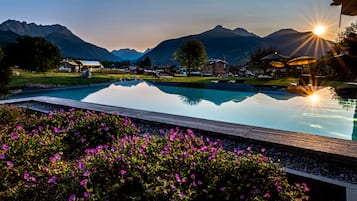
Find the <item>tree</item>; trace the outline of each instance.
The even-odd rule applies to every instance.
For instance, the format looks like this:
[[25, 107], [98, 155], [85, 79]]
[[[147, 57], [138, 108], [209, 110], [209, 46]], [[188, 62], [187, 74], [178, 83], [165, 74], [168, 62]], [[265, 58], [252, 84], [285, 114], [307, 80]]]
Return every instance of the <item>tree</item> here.
[[146, 57], [143, 62], [143, 67], [147, 67], [145, 68], [150, 67], [152, 66], [151, 59], [148, 57]]
[[356, 78], [357, 74], [357, 69], [356, 65], [357, 61], [357, 21], [351, 24], [350, 26], [346, 27], [345, 31], [339, 34], [339, 39], [329, 54], [330, 58], [327, 63], [333, 70], [332, 78], [337, 79], [344, 79], [352, 80]]
[[41, 37], [33, 37], [26, 36], [19, 38], [16, 44], [9, 44], [5, 49], [6, 56], [5, 60], [7, 65], [17, 65], [24, 69], [42, 72], [58, 68], [60, 64], [61, 60], [61, 55], [60, 50], [57, 46], [52, 43]]
[[273, 53], [276, 52], [273, 48], [258, 48], [258, 49], [254, 51], [250, 54], [250, 58], [248, 62], [248, 64], [252, 64], [253, 65], [257, 63], [261, 63], [261, 60], [263, 57]]
[[10, 68], [5, 66], [4, 64], [5, 64], [3, 60], [4, 56], [2, 49], [0, 49], [0, 94], [6, 93], [7, 91], [7, 85], [10, 81], [11, 75], [11, 70]]
[[175, 60], [179, 61], [182, 65], [188, 69], [188, 75], [189, 77], [191, 73], [191, 69], [194, 67], [197, 68], [201, 68], [206, 62], [207, 61], [207, 57], [205, 47], [201, 41], [197, 40], [188, 40], [183, 43], [180, 48], [178, 48], [174, 54], [174, 56]]
[[267, 68], [266, 64], [261, 60], [264, 57], [275, 52], [277, 52], [272, 48], [259, 48], [250, 54], [250, 58], [247, 64], [250, 68], [257, 68], [265, 70], [263, 71], [265, 72]]
[[152, 66], [151, 59], [149, 57], [145, 57], [145, 59], [143, 60], [138, 61], [138, 66], [140, 66], [142, 68], [150, 68]]

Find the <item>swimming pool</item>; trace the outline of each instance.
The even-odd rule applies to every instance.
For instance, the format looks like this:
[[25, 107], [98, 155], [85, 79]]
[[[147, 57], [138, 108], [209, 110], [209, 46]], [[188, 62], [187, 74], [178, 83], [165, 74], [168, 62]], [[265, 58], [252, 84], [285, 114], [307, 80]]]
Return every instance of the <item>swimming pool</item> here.
[[293, 95], [285, 91], [267, 91], [261, 92], [254, 90], [234, 91], [170, 86], [142, 81], [128, 81], [107, 85], [84, 88], [75, 88], [64, 90], [51, 90], [46, 92], [26, 94], [20, 94], [16, 97], [43, 96], [49, 96], [73, 99], [84, 102], [93, 103], [137, 109], [199, 118], [234, 123], [305, 133], [350, 140], [356, 140], [355, 115], [356, 100], [346, 100], [338, 98], [333, 88], [326, 87], [316, 91], [314, 96], [308, 97]]

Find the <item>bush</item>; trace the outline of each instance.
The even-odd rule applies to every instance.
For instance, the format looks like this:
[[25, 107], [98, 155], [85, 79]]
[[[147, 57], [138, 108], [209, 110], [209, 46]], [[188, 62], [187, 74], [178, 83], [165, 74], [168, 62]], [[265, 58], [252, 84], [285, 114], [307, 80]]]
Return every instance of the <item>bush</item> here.
[[4, 54], [2, 51], [1, 47], [0, 49], [0, 95], [2, 95], [7, 94], [8, 90], [8, 86], [7, 86], [11, 79], [11, 75], [12, 71], [9, 67], [5, 65], [3, 60]]
[[[159, 135], [142, 134], [129, 119], [109, 114], [73, 110], [56, 112], [43, 115], [32, 115], [18, 109], [4, 106], [0, 108], [6, 119], [0, 140], [0, 200], [179, 200], [307, 200], [306, 192], [307, 188], [305, 184], [289, 184], [286, 176], [281, 166], [262, 154], [254, 154], [247, 150], [226, 151], [219, 142], [195, 136], [190, 129], [185, 134], [178, 129], [172, 129]], [[11, 112], [22, 117], [21, 125], [15, 124], [11, 119]]]

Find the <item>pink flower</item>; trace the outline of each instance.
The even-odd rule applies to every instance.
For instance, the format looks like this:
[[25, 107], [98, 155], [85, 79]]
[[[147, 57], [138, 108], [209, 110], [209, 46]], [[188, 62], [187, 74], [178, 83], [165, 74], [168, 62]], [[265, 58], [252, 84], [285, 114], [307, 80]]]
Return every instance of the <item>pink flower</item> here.
[[52, 177], [48, 179], [47, 183], [55, 183], [57, 178], [56, 176], [52, 176]]
[[90, 194], [88, 192], [84, 192], [84, 197], [86, 198], [90, 197]]
[[59, 133], [59, 128], [55, 127], [54, 130], [54, 131], [56, 134]]
[[83, 143], [86, 142], [86, 138], [82, 138], [79, 140]]
[[191, 174], [190, 178], [193, 180], [195, 179], [195, 174]]
[[30, 180], [30, 175], [28, 173], [24, 173], [24, 179], [28, 181]]
[[58, 160], [54, 157], [50, 157], [50, 162], [52, 163], [56, 163], [57, 161]]
[[82, 179], [84, 180], [80, 181], [80, 185], [83, 186], [87, 184], [88, 183], [88, 179]]
[[193, 152], [195, 149], [194, 145], [190, 145], [190, 148]]
[[265, 194], [264, 197], [269, 199], [271, 196], [269, 192]]
[[121, 175], [125, 175], [127, 172], [127, 171], [123, 169], [119, 171], [121, 172], [120, 173]]
[[274, 184], [276, 188], [277, 191], [280, 192], [281, 192], [283, 188], [282, 187], [277, 180]]
[[245, 151], [243, 150], [241, 150], [234, 148], [234, 152], [238, 155], [244, 154]]
[[22, 131], [24, 130], [22, 126], [21, 125], [17, 125], [16, 128], [17, 130]]
[[175, 177], [177, 182], [181, 182], [180, 175], [177, 173], [175, 173]]
[[77, 195], [74, 194], [70, 195], [70, 196], [68, 200], [69, 201], [75, 201], [76, 200], [76, 196]]
[[181, 199], [182, 198], [186, 197], [186, 196], [182, 191], [180, 194]]
[[193, 135], [194, 133], [191, 129], [187, 129], [187, 134], [189, 135]]
[[252, 146], [251, 148], [250, 146], [246, 148], [246, 150], [251, 151], [252, 150]]
[[43, 126], [38, 126], [38, 130], [41, 131], [45, 130], [44, 129]]
[[0, 159], [5, 159], [5, 155], [2, 153], [0, 153]]
[[89, 176], [90, 175], [90, 171], [87, 171], [83, 173], [83, 176]]
[[310, 188], [305, 184], [307, 183], [302, 183], [302, 187], [303, 186], [305, 191], [308, 192], [310, 191]]
[[6, 144], [2, 144], [2, 148], [4, 151], [8, 151], [9, 148], [8, 147]]
[[218, 150], [214, 147], [212, 147], [211, 150], [211, 152], [216, 153], [217, 151]]
[[266, 148], [261, 148], [261, 152], [264, 153], [266, 150]]
[[58, 153], [57, 153], [53, 156], [58, 160], [62, 159], [61, 158], [60, 154]]
[[141, 154], [145, 151], [144, 150], [143, 148], [139, 148], [138, 152]]
[[120, 161], [121, 161], [122, 157], [119, 155], [118, 157], [117, 155], [117, 160]]
[[10, 137], [14, 139], [18, 139], [19, 137], [20, 136], [16, 133], [12, 132], [10, 135]]
[[11, 161], [7, 161], [6, 163], [8, 167], [12, 168], [14, 165]]
[[79, 162], [77, 167], [79, 167], [77, 168], [81, 170], [84, 169], [84, 167], [85, 167], [83, 162]]

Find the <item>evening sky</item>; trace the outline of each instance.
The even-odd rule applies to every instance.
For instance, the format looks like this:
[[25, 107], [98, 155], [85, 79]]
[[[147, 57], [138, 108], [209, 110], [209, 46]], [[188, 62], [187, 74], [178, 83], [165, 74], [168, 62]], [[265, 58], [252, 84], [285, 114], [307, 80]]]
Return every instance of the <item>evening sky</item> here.
[[339, 19], [340, 7], [330, 7], [331, 0], [44, 0], [1, 0], [0, 13], [0, 23], [10, 19], [45, 25], [58, 24], [65, 26], [78, 36], [87, 41], [110, 50], [124, 48], [134, 48], [141, 51], [154, 47], [164, 40], [202, 32], [211, 29], [218, 24], [230, 29], [240, 27], [263, 37], [282, 28], [291, 28], [301, 32], [310, 31], [318, 24], [322, 24], [327, 27], [327, 32], [323, 37], [333, 41], [337, 39], [338, 32], [343, 31], [345, 27], [356, 21], [357, 17], [343, 16], [341, 27], [339, 29]]

